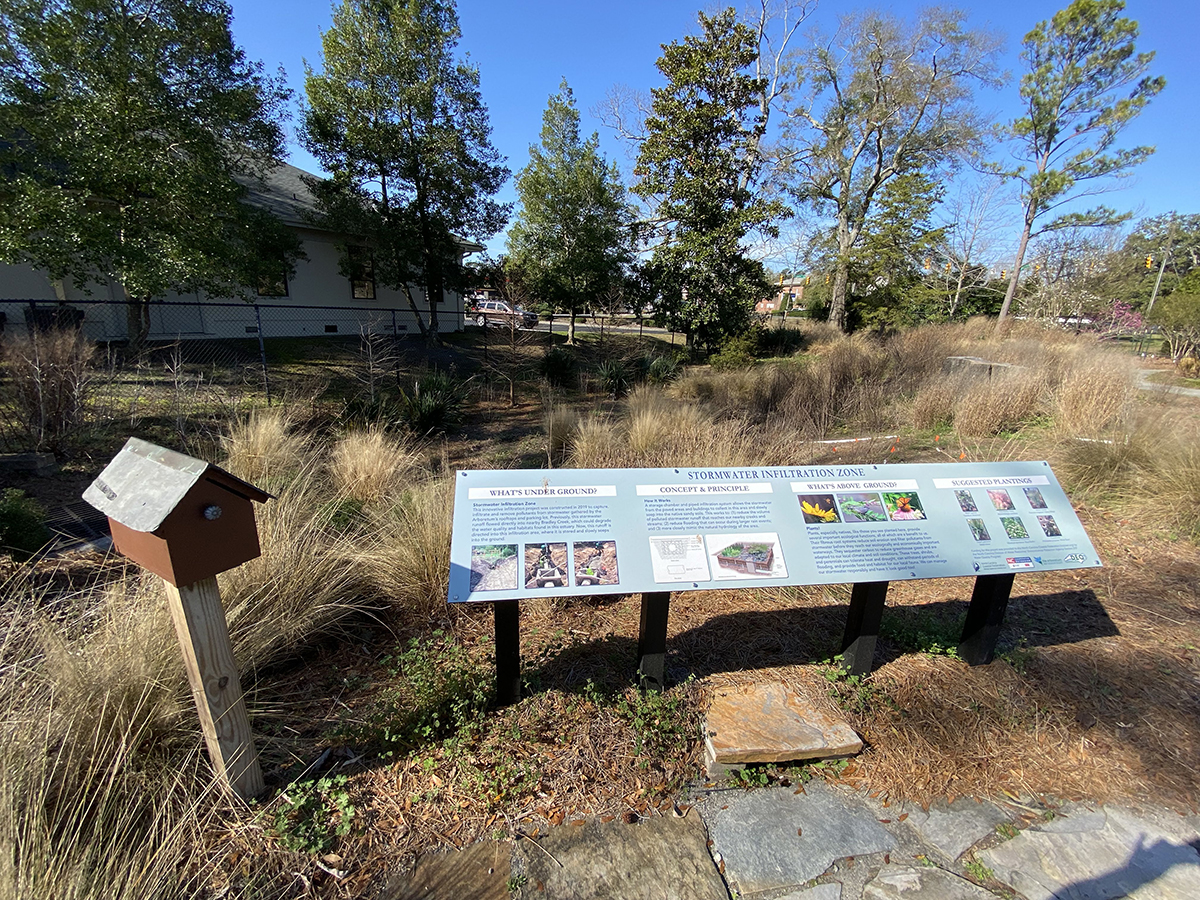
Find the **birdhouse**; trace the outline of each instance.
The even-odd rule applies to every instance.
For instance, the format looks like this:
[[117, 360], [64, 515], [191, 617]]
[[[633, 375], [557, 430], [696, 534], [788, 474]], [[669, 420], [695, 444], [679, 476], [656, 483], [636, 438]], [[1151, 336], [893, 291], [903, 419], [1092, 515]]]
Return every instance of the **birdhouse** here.
[[132, 437], [83, 494], [83, 499], [108, 516], [114, 545], [119, 552], [177, 587], [190, 585], [261, 555], [252, 504], [265, 502], [271, 495], [209, 463]]

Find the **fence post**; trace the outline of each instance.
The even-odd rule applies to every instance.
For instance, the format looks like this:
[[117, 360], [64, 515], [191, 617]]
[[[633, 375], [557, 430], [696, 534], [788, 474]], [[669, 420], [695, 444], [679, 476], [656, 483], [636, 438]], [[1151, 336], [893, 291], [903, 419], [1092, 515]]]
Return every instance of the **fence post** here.
[[398, 337], [396, 317], [396, 311], [393, 307], [391, 310], [391, 319], [393, 339], [392, 354], [394, 372], [397, 388], [401, 387], [398, 345]]
[[260, 353], [260, 361], [263, 375], [266, 398], [268, 407], [271, 407], [271, 395], [269, 379], [269, 374], [265, 349], [260, 308], [256, 302], [254, 306], [256, 317], [258, 342]]

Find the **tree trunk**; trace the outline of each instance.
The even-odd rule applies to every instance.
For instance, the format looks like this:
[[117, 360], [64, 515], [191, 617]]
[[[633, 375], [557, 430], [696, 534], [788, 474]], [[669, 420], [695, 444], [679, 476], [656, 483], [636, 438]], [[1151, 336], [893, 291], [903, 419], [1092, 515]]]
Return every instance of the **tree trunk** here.
[[573, 307], [570, 312], [568, 329], [567, 344], [573, 346], [576, 344], [575, 335], [576, 337], [576, 313]]
[[830, 303], [828, 321], [842, 332], [846, 332], [846, 298], [848, 283], [848, 263], [839, 260], [834, 273]]
[[1001, 336], [1003, 326], [1011, 307], [1017, 288], [1024, 257], [1030, 237], [1032, 225], [1032, 217], [1027, 213], [1014, 265], [994, 333], [997, 338]]
[[409, 306], [415, 318], [422, 338], [428, 340], [428, 334], [424, 319], [420, 313], [415, 301], [410, 285], [406, 281], [403, 286], [404, 291]]
[[148, 298], [133, 298], [122, 283], [122, 293], [125, 298], [126, 310], [128, 347], [131, 351], [135, 352], [140, 350], [146, 341], [150, 328], [150, 319]]

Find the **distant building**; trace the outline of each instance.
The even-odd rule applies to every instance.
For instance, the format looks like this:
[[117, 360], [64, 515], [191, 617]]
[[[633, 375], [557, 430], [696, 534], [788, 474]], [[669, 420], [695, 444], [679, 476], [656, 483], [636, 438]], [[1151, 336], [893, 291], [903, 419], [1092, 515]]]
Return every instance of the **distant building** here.
[[806, 278], [784, 279], [776, 285], [776, 290], [774, 295], [757, 303], [755, 309], [759, 314], [766, 314], [777, 313], [781, 310], [798, 310], [803, 311], [806, 307], [804, 296]]
[[[300, 238], [304, 257], [296, 261], [294, 274], [286, 278], [281, 264], [278, 278], [260, 283], [247, 299], [172, 292], [150, 305], [150, 340], [246, 337], [257, 333], [260, 319], [264, 333], [273, 337], [357, 333], [364, 327], [374, 331], [392, 331], [415, 334], [418, 329], [404, 293], [376, 283], [368, 250], [363, 247], [358, 276], [352, 279], [341, 273], [339, 245], [353, 245], [353, 238], [312, 224], [317, 202], [303, 179], [309, 173], [285, 164], [267, 173], [265, 183], [254, 185], [246, 201], [271, 211]], [[121, 285], [98, 280], [81, 289], [67, 281], [54, 283], [45, 272], [26, 265], [0, 265], [0, 301], [25, 301], [61, 309], [74, 306], [73, 316], [81, 316], [85, 333], [94, 340], [121, 340], [127, 338], [127, 318]], [[447, 291], [439, 305], [439, 326], [442, 331], [462, 330], [464, 320], [463, 296]], [[0, 302], [10, 328], [42, 312]], [[484, 250], [480, 244], [460, 238], [462, 255]], [[421, 289], [413, 288], [417, 306], [424, 317], [429, 307]], [[254, 302], [264, 307], [256, 317]]]

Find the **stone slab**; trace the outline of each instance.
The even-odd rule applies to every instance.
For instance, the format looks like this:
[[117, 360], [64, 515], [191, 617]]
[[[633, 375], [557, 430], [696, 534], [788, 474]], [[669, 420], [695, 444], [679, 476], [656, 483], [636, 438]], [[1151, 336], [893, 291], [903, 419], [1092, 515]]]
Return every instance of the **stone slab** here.
[[460, 851], [426, 854], [419, 857], [412, 873], [392, 878], [379, 896], [381, 900], [440, 900], [453, 897], [457, 900], [511, 900], [508, 885], [511, 850], [509, 845], [486, 840], [469, 846]]
[[513, 851], [513, 873], [524, 880], [514, 896], [530, 900], [728, 900], [728, 894], [707, 847], [707, 834], [702, 819], [693, 811], [683, 818], [653, 817], [633, 826], [618, 819], [606, 824], [590, 818], [581, 825], [559, 825], [535, 840], [519, 839]]
[[1192, 900], [1200, 895], [1200, 832], [1195, 823], [1172, 813], [1138, 813], [1118, 807], [1089, 807], [1077, 805], [1049, 822], [1033, 827], [997, 847], [977, 853], [978, 860], [993, 870], [996, 879], [1023, 893], [1030, 900], [1110, 900], [1127, 897], [1131, 900]]
[[847, 722], [819, 709], [799, 695], [776, 682], [717, 689], [706, 717], [705, 731], [706, 741], [712, 759], [719, 764], [775, 762], [846, 757], [862, 751], [862, 741]]
[[697, 806], [709, 824], [714, 850], [725, 863], [725, 879], [742, 894], [799, 887], [823, 873], [839, 858], [889, 851], [896, 845], [894, 839], [879, 823], [870, 809], [850, 796], [838, 793], [822, 782], [814, 781], [802, 793], [788, 787], [744, 792], [724, 792], [710, 796]]
[[840, 884], [834, 883], [823, 883], [813, 887], [789, 893], [776, 900], [841, 900], [842, 888]]
[[907, 823], [913, 828], [924, 843], [931, 846], [952, 861], [957, 859], [969, 848], [992, 833], [1000, 823], [1009, 821], [1009, 817], [997, 806], [989, 802], [976, 802], [973, 798], [957, 798], [952, 804], [933, 804], [927, 812], [919, 807], [905, 810], [908, 814]]
[[862, 900], [995, 900], [994, 894], [954, 874], [936, 867], [895, 865], [885, 865], [863, 890]]

